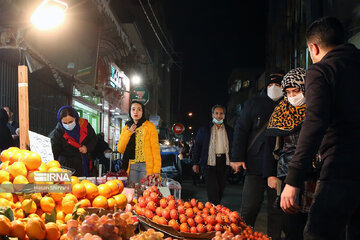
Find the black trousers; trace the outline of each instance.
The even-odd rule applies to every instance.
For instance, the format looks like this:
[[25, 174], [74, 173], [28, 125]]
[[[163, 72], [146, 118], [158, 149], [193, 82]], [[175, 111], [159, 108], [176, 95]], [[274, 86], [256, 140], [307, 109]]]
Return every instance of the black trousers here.
[[220, 204], [224, 191], [226, 185], [227, 173], [226, 161], [226, 157], [227, 156], [223, 155], [220, 157], [216, 157], [216, 166], [207, 166], [207, 167], [204, 171], [207, 191], [208, 201], [216, 205]]
[[304, 233], [304, 240], [334, 240], [343, 239], [344, 232], [346, 231], [346, 240], [360, 240], [360, 181], [346, 180], [327, 180], [325, 181], [318, 181], [315, 193], [315, 199], [310, 211]]
[[264, 199], [264, 192], [267, 191], [267, 196], [268, 204], [267, 208], [268, 214], [268, 219], [267, 234], [274, 240], [281, 240], [281, 233], [283, 226], [283, 220], [284, 214], [280, 208], [274, 208], [274, 204], [276, 197], [276, 190], [272, 189], [267, 186], [267, 180], [261, 176], [251, 175], [246, 175], [245, 178], [242, 197], [241, 214], [246, 224], [254, 227], [256, 219], [260, 210], [262, 203]]

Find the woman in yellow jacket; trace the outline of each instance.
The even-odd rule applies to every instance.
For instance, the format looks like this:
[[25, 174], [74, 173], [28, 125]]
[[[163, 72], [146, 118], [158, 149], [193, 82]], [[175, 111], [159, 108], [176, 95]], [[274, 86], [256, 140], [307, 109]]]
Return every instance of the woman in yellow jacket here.
[[155, 125], [149, 121], [145, 119], [145, 109], [143, 104], [137, 101], [133, 101], [130, 106], [129, 114], [130, 118], [122, 130], [117, 147], [118, 152], [123, 153], [123, 168], [127, 169], [127, 172], [129, 176], [129, 182], [135, 183], [140, 182], [140, 180], [148, 175], [160, 175], [161, 165], [160, 146], [159, 148], [158, 134]]

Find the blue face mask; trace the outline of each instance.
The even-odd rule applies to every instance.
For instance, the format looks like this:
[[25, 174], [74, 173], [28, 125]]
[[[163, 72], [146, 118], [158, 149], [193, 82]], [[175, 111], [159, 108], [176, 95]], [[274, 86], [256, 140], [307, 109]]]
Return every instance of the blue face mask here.
[[213, 118], [213, 122], [216, 124], [220, 124], [219, 125], [223, 123], [223, 119], [219, 121], [217, 119]]
[[76, 124], [75, 120], [74, 122], [73, 122], [69, 124], [62, 124], [65, 129], [69, 131], [71, 131], [75, 128]]

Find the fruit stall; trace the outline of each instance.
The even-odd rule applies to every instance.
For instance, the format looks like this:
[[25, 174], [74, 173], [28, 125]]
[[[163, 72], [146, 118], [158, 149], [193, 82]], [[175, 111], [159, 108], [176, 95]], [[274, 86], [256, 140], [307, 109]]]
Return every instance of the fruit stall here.
[[[203, 203], [195, 199], [185, 200], [170, 195], [164, 196], [161, 192], [161, 181], [149, 181], [142, 184], [140, 188], [126, 188], [126, 178], [114, 176], [110, 177], [88, 178], [80, 178], [72, 176], [68, 179], [47, 180], [39, 181], [39, 174], [48, 173], [65, 173], [69, 171], [60, 166], [59, 162], [55, 160], [50, 161], [46, 164], [42, 162], [40, 155], [34, 152], [12, 147], [0, 153], [0, 239], [42, 239], [52, 240], [65, 239], [83, 240], [113, 239], [117, 240], [125, 239], [270, 239], [266, 235], [256, 232], [244, 223], [238, 213], [220, 205], [215, 206], [209, 202]], [[50, 186], [65, 186], [70, 191], [56, 192], [52, 187], [50, 191], [43, 190]], [[37, 192], [34, 186], [41, 187], [42, 191]]]

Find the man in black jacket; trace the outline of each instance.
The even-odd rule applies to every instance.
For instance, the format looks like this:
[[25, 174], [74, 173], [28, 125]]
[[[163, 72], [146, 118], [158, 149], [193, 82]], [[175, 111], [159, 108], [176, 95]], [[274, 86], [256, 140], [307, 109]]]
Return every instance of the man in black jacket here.
[[193, 164], [193, 170], [195, 173], [199, 173], [199, 164], [204, 169], [207, 192], [208, 197], [208, 201], [216, 205], [220, 203], [222, 198], [226, 183], [226, 169], [230, 162], [230, 152], [232, 144], [233, 130], [230, 126], [226, 125], [223, 121], [225, 118], [225, 107], [216, 104], [212, 109], [212, 115], [213, 119], [210, 124], [199, 129], [197, 134], [193, 152], [193, 156], [192, 160]]
[[347, 224], [347, 239], [360, 239], [360, 163], [358, 155], [359, 150], [360, 122], [360, 99], [355, 89], [360, 80], [360, 52], [353, 44], [344, 44], [344, 30], [338, 19], [330, 17], [326, 17], [315, 21], [308, 29], [306, 35], [309, 52], [314, 64], [309, 67], [306, 76], [306, 117], [302, 127], [296, 151], [289, 165], [288, 175], [285, 181], [286, 185], [281, 196], [281, 207], [285, 212], [290, 213], [298, 211], [298, 206], [295, 201], [295, 197], [299, 191], [299, 187], [305, 178], [306, 169], [310, 166], [318, 150], [323, 163], [315, 195], [315, 199], [311, 208], [304, 234], [304, 239], [340, 239]]
[[267, 190], [268, 204], [268, 234], [273, 240], [281, 239], [281, 211], [272, 207], [276, 197], [276, 190], [272, 189], [267, 186], [267, 181], [263, 176], [263, 160], [265, 139], [264, 130], [275, 107], [283, 96], [281, 85], [280, 86], [283, 75], [282, 70], [273, 71], [269, 76], [267, 82], [267, 94], [262, 94], [246, 102], [235, 125], [231, 162], [230, 164], [235, 171], [235, 173], [239, 171], [241, 166], [246, 172], [242, 197], [241, 214], [247, 224], [254, 227], [259, 211], [264, 198], [264, 191]]

